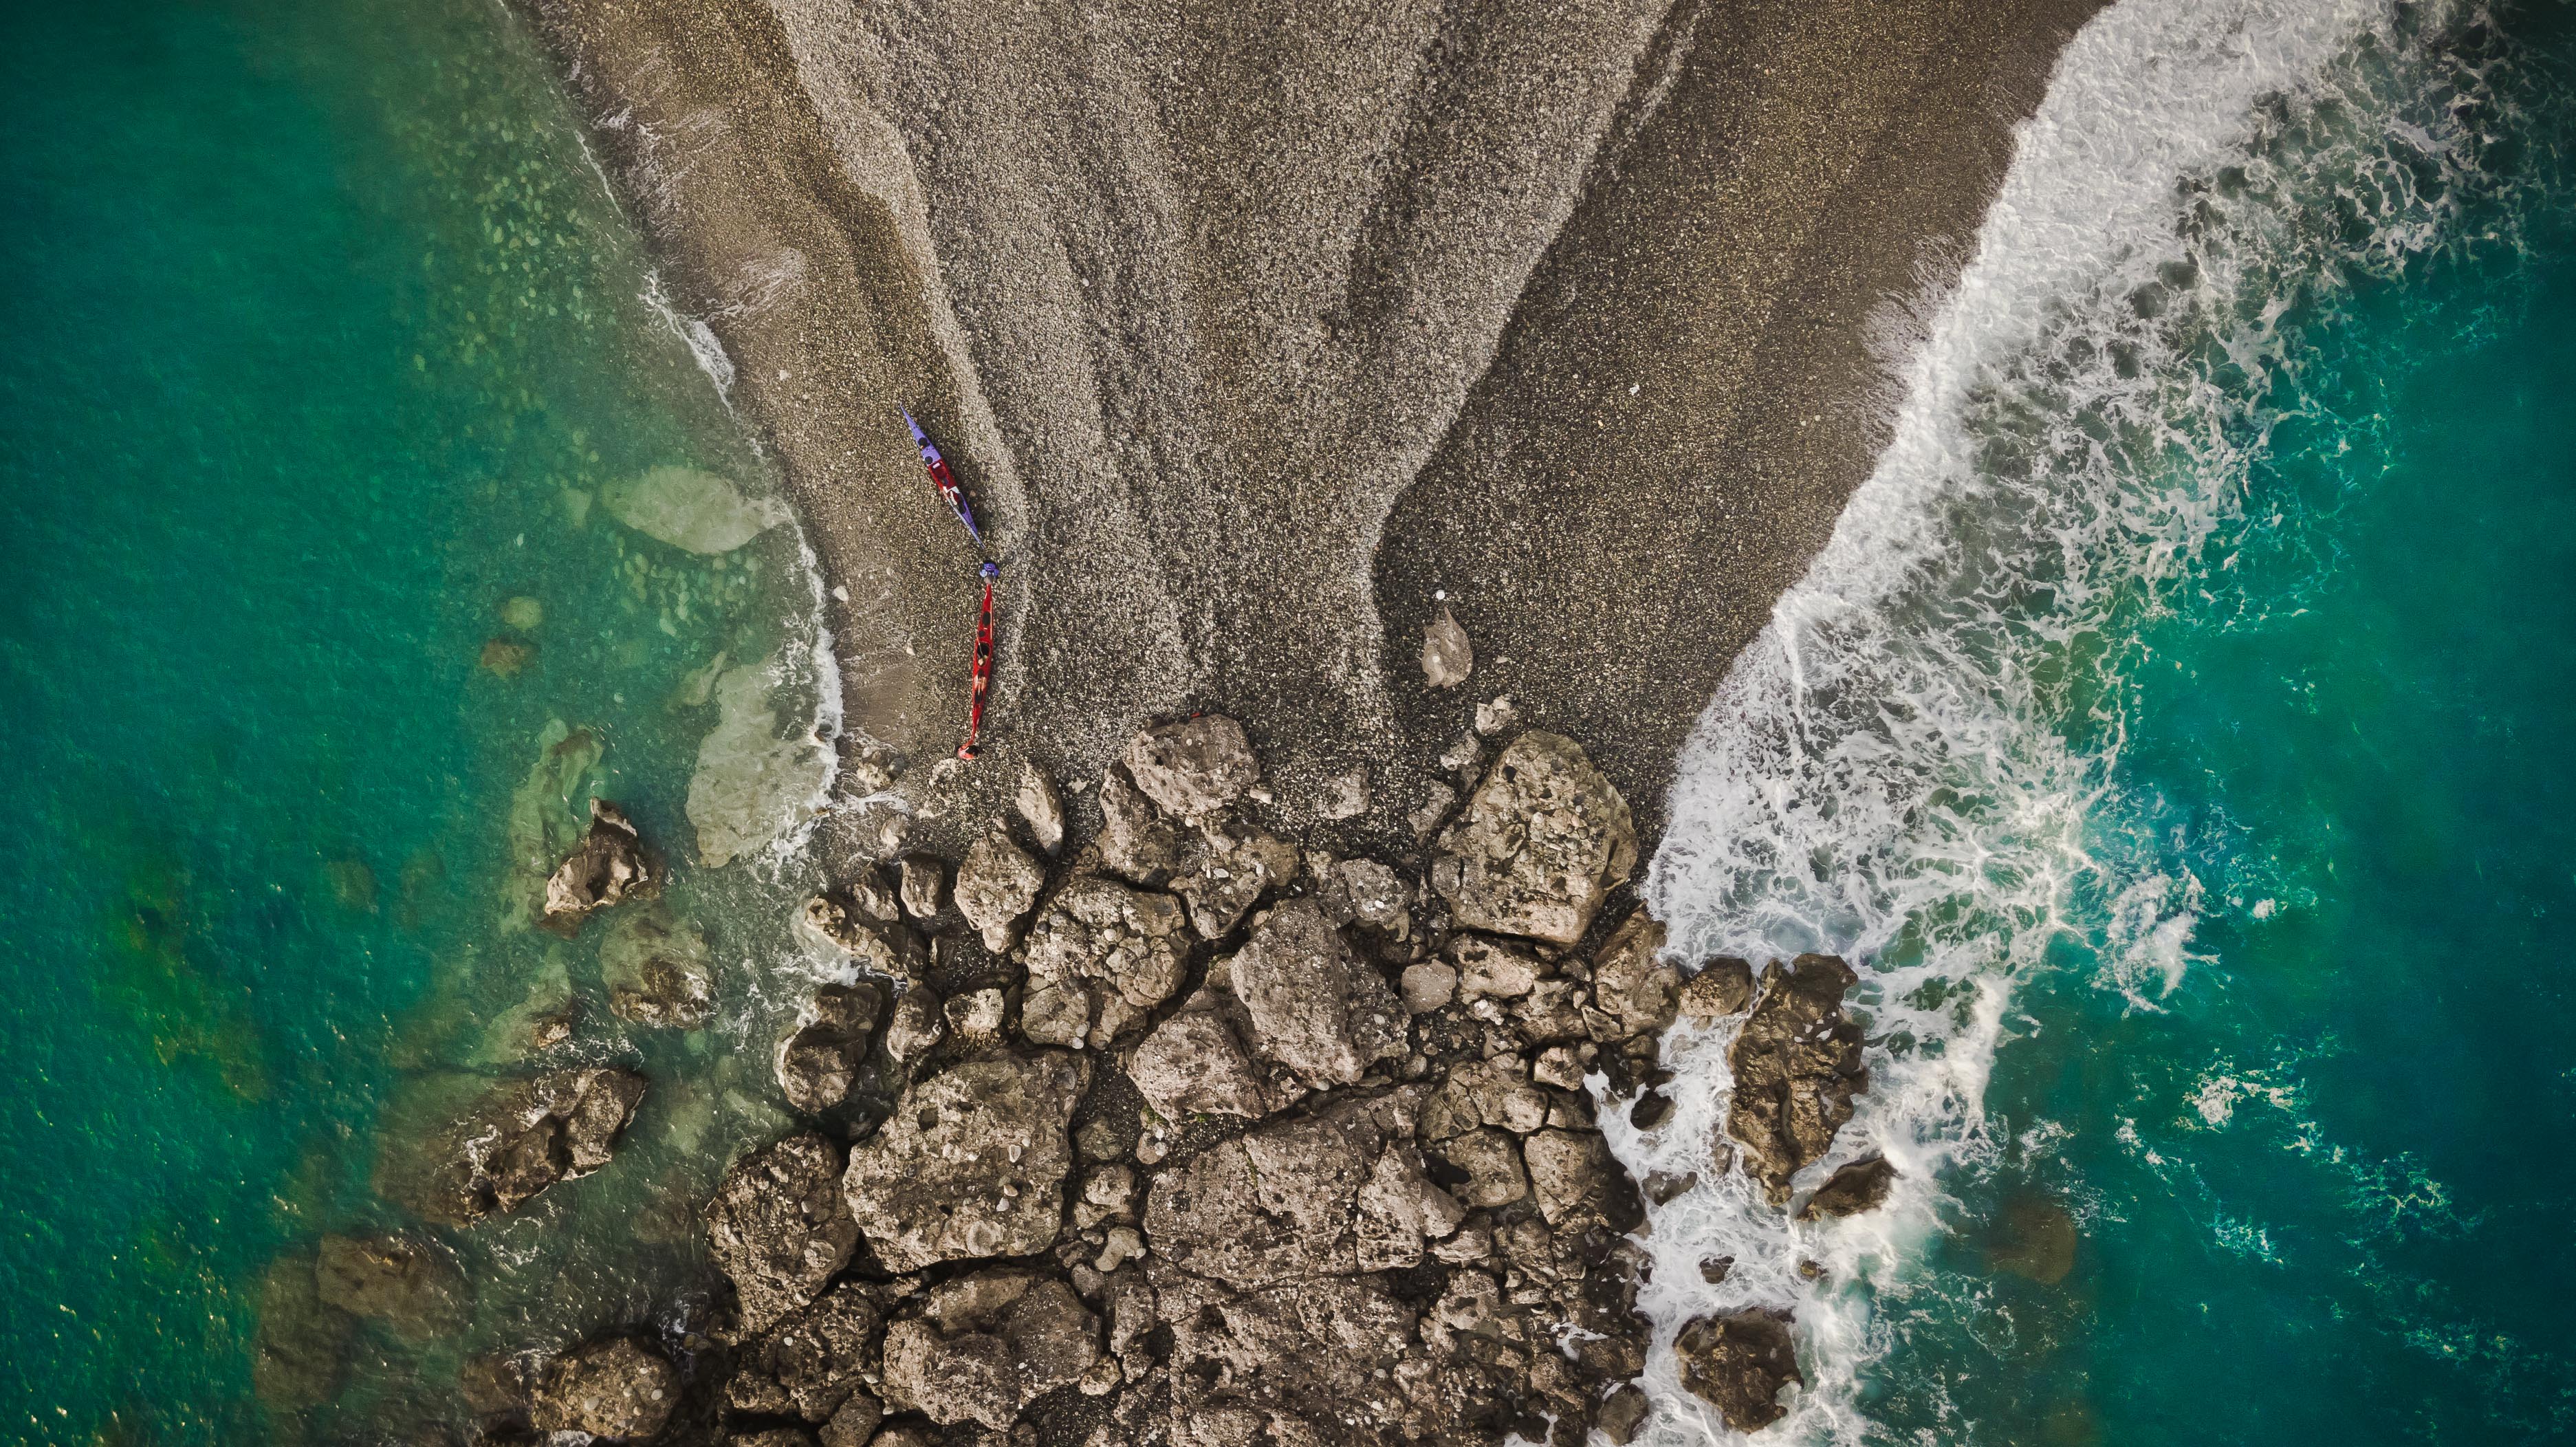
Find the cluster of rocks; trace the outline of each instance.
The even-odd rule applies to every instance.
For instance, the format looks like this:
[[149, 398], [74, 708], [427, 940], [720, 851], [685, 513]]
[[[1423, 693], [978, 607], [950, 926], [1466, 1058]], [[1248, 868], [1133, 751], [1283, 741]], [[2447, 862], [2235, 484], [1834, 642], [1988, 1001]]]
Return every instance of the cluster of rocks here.
[[[955, 867], [921, 855], [869, 870], [805, 904], [802, 920], [856, 966], [856, 981], [818, 986], [773, 1058], [783, 1094], [817, 1125], [736, 1161], [707, 1209], [707, 1243], [734, 1292], [729, 1325], [679, 1360], [639, 1336], [604, 1337], [528, 1370], [497, 1398], [497, 1424], [634, 1441], [659, 1435], [692, 1390], [724, 1439], [784, 1447], [977, 1441], [1237, 1447], [1256, 1443], [1630, 1441], [1642, 1424], [1648, 1324], [1635, 1308], [1643, 1202], [1595, 1124], [1596, 1089], [1648, 1129], [1669, 1113], [1659, 1038], [1677, 1018], [1741, 1015], [1731, 1127], [1745, 1171], [1785, 1206], [1791, 1177], [1824, 1155], [1865, 1083], [1842, 962], [1814, 955], [1763, 972], [1721, 959], [1684, 978], [1642, 910], [1605, 927], [1604, 908], [1638, 859], [1628, 806], [1573, 741], [1542, 732], [1462, 739], [1445, 760], [1464, 788], [1423, 830], [1428, 855], [1411, 869], [1299, 845], [1264, 827], [1262, 770], [1239, 724], [1207, 715], [1144, 731], [1098, 783], [1098, 827], [1069, 858], [1063, 796], [1037, 771]], [[643, 1084], [612, 1070], [526, 1081], [480, 1112], [449, 1191], [453, 1220], [507, 1208], [592, 1160]], [[1743, 1430], [1777, 1420], [1779, 1389], [1799, 1379], [1786, 1311], [1755, 1309], [1691, 1323], [1678, 1342], [1686, 1383]], [[1883, 1200], [1892, 1170], [1873, 1160], [1836, 1172], [1800, 1213], [1849, 1213]], [[703, 956], [656, 923], [636, 928], [646, 959]]]

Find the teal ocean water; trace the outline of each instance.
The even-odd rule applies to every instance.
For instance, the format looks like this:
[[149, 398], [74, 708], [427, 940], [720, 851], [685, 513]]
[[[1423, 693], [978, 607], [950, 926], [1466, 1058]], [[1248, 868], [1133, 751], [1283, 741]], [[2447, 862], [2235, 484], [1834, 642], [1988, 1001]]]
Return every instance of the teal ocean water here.
[[[1890, 450], [1824, 557], [1722, 690], [1689, 754], [1652, 896], [1686, 948], [1756, 955], [1824, 946], [1862, 960], [1874, 1087], [1841, 1152], [1885, 1151], [1905, 1174], [1886, 1213], [1794, 1226], [1706, 1167], [1725, 1090], [1722, 1035], [1678, 1035], [1673, 1122], [1615, 1142], [1640, 1169], [1699, 1170], [1703, 1184], [1655, 1213], [1648, 1307], [1664, 1326], [1745, 1303], [1795, 1305], [1806, 1384], [1778, 1440], [2023, 1443], [2544, 1442], [2576, 1437], [2576, 1169], [2557, 1146], [2576, 1103], [2576, 395], [2576, 25], [2564, 8], [2126, 0], [2078, 37], [1956, 292], [1923, 308]], [[679, 1336], [698, 1310], [692, 1206], [734, 1144], [778, 1129], [764, 1049], [801, 962], [775, 924], [800, 867], [779, 849], [819, 785], [810, 729], [832, 726], [793, 528], [720, 549], [655, 506], [722, 476], [754, 527], [773, 517], [708, 355], [667, 311], [526, 36], [482, 0], [16, 6], [6, 19], [0, 293], [0, 812], [13, 850], [0, 879], [0, 1437], [53, 1444], [369, 1440], [372, 1425], [459, 1422], [458, 1359], [643, 1319]], [[640, 1062], [655, 1085], [617, 1163], [450, 1241], [475, 1289], [462, 1331], [424, 1345], [318, 1310], [291, 1287], [321, 1232], [410, 1225], [375, 1189], [413, 1103], [541, 1064]], [[598, 944], [524, 929], [528, 870], [596, 792], [624, 802], [676, 866], [667, 906], [710, 937], [717, 1017], [692, 1032], [631, 1027], [605, 1012]], [[1660, 1361], [1658, 1441], [1710, 1439]], [[746, 757], [793, 788], [728, 793]], [[560, 1013], [574, 1037], [541, 1053], [530, 1026]]]
[[[488, 0], [116, 0], [92, 6], [10, 6], [0, 24], [0, 268], [0, 807], [11, 855], [0, 889], [0, 1439], [35, 1442], [265, 1443], [369, 1420], [453, 1421], [455, 1356], [675, 1308], [693, 1237], [671, 1203], [699, 1198], [734, 1137], [775, 1128], [753, 1029], [789, 866], [759, 848], [819, 788], [811, 582], [792, 526], [723, 550], [654, 516], [655, 499], [715, 485], [755, 527], [778, 514], [714, 381], [666, 311], [534, 45]], [[478, 1294], [465, 1337], [421, 1350], [312, 1308], [291, 1286], [320, 1232], [402, 1224], [371, 1185], [407, 1099], [529, 1066], [532, 1017], [561, 1011], [577, 1028], [545, 1061], [646, 1061], [657, 1083], [617, 1164], [458, 1247]], [[640, 1030], [601, 1010], [597, 933], [566, 942], [524, 928], [529, 856], [558, 848], [593, 792], [622, 801], [675, 868], [669, 902], [711, 937], [719, 1018], [697, 1032]], [[803, 789], [774, 797], [691, 799], [721, 727]]]
[[[1965, 280], [1927, 324], [1892, 448], [1830, 549], [1720, 695], [1689, 754], [1654, 897], [1693, 948], [1754, 956], [1825, 947], [1862, 959], [1873, 1087], [1835, 1159], [1882, 1149], [1906, 1175], [1887, 1214], [1831, 1225], [1787, 1225], [1732, 1184], [1708, 1183], [1655, 1214], [1653, 1307], [1668, 1329], [1712, 1307], [1795, 1305], [1808, 1385], [1780, 1433], [1796, 1441], [2090, 1444], [2549, 1442], [2576, 1438], [2576, 1168], [2562, 1144], [2576, 1104], [2576, 286], [2576, 17], [2563, 7], [2130, 4], [2099, 20], [2071, 51]], [[1708, 1092], [1696, 1117], [1622, 1149], [1643, 1166], [1703, 1169], [1726, 1079], [1718, 1034], [1671, 1048]], [[1714, 1429], [1666, 1376], [1661, 1441], [1697, 1442]], [[1716, 1289], [1695, 1268], [1713, 1253], [1737, 1258]]]

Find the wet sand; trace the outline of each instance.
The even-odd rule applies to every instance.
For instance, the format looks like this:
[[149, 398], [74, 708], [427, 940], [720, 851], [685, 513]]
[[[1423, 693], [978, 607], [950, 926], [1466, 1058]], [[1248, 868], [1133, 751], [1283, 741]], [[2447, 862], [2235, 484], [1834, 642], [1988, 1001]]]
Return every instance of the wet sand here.
[[[867, 9], [821, 0], [533, 0], [615, 188], [649, 233], [677, 311], [705, 322], [735, 368], [729, 397], [775, 461], [829, 577], [851, 726], [915, 761], [903, 788], [961, 826], [997, 808], [1023, 755], [1087, 778], [1142, 721], [1205, 708], [1243, 718], [1279, 781], [1282, 818], [1303, 822], [1342, 769], [1371, 768], [1377, 808], [1345, 827], [1354, 846], [1401, 844], [1431, 758], [1483, 699], [1509, 692], [1525, 721], [1581, 738], [1657, 834], [1674, 753], [1715, 684], [1828, 534], [1882, 441], [1888, 347], [1902, 342], [1908, 306], [1955, 272], [2060, 46], [2095, 0], [1806, 5], [1609, 0], [1581, 5], [1255, 3], [1204, 7], [928, 3]], [[977, 557], [922, 475], [896, 406], [921, 416], [975, 496], [1005, 580], [987, 760], [939, 770], [961, 730]], [[1414, 659], [1442, 594], [1474, 640], [1478, 667], [1464, 689], [1430, 691]]]

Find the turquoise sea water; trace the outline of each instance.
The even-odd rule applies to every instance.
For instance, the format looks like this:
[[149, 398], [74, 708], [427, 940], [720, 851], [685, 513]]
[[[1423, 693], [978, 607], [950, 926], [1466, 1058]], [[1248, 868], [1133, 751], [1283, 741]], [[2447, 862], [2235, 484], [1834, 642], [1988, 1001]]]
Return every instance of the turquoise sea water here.
[[[1794, 685], [1756, 665], [1693, 760], [1657, 894], [1683, 940], [1740, 951], [1828, 944], [1867, 961], [1875, 1093], [1848, 1135], [1909, 1172], [1885, 1220], [1795, 1231], [1707, 1186], [1657, 1215], [1654, 1310], [1670, 1319], [1739, 1301], [1796, 1302], [1810, 1387], [1785, 1437], [2027, 1443], [2544, 1442], [2576, 1437], [2576, 1171], [2557, 1144], [2575, 1113], [2576, 751], [2576, 201], [2566, 168], [2576, 23], [2536, 6], [2479, 26], [2437, 9], [2363, 24], [2150, 190], [2149, 224], [1957, 390], [1944, 486], [1904, 500], [1905, 535], [1947, 540], [1804, 617]], [[0, 246], [0, 812], [12, 846], [0, 893], [0, 1438], [41, 1442], [251, 1442], [454, 1419], [454, 1357], [632, 1320], [687, 1321], [692, 1203], [732, 1141], [774, 1130], [754, 1027], [782, 865], [693, 866], [685, 794], [713, 713], [693, 673], [793, 648], [807, 588], [785, 530], [727, 556], [668, 548], [604, 515], [602, 494], [654, 467], [760, 471], [652, 290], [525, 36], [482, 2], [128, 4], [11, 11]], [[400, 1224], [370, 1188], [389, 1104], [459, 1075], [521, 1069], [529, 1009], [587, 1001], [568, 1059], [643, 1061], [656, 1083], [625, 1156], [530, 1214], [456, 1240], [479, 1294], [465, 1339], [427, 1351], [325, 1321], [337, 1375], [259, 1385], [260, 1333], [284, 1313], [269, 1283], [321, 1231]], [[718, 1027], [685, 1035], [627, 1030], [599, 1011], [594, 939], [562, 943], [509, 927], [512, 816], [613, 795], [681, 861], [674, 902], [710, 927], [722, 963]], [[545, 742], [579, 729], [605, 752], [551, 802], [527, 790]], [[1631, 1159], [1705, 1166], [1708, 1093]], [[1725, 1293], [1691, 1285], [1715, 1249], [1739, 1258]]]
[[[400, 1400], [412, 1420], [452, 1419], [453, 1362], [325, 1321], [326, 1366], [259, 1399], [252, 1370], [272, 1265], [326, 1231], [400, 1223], [370, 1190], [385, 1106], [419, 1082], [519, 1068], [531, 1008], [588, 1002], [564, 1060], [647, 1060], [663, 1079], [612, 1172], [559, 1189], [551, 1215], [615, 1214], [591, 1260], [540, 1221], [460, 1244], [481, 1290], [470, 1348], [512, 1344], [661, 1306], [686, 1262], [686, 1228], [638, 1212], [725, 1151], [723, 1031], [748, 1011], [749, 971], [718, 977], [725, 1018], [690, 1036], [627, 1030], [598, 1008], [594, 938], [563, 943], [510, 925], [512, 818], [565, 827], [593, 790], [622, 801], [678, 867], [673, 901], [709, 927], [721, 966], [762, 946], [757, 868], [696, 869], [685, 791], [715, 710], [689, 676], [715, 658], [789, 657], [810, 596], [791, 529], [725, 555], [691, 554], [619, 525], [603, 498], [653, 467], [705, 468], [758, 485], [760, 468], [681, 336], [646, 298], [652, 285], [534, 46], [487, 0], [10, 5], [0, 30], [0, 562], [0, 807], [9, 853], [0, 900], [0, 1440], [242, 1443], [290, 1438], [343, 1382], [355, 1403]], [[549, 800], [525, 787], [547, 741], [582, 731], [605, 751]]]
[[[2114, 226], [2049, 228], [2046, 183], [1988, 229], [1992, 253], [2039, 256], [1962, 306], [2036, 301], [2029, 326], [1953, 348], [1966, 378], [1892, 453], [1853, 548], [1827, 558], [1702, 728], [1656, 888], [1686, 942], [1738, 954], [1825, 946], [1863, 957], [1874, 1088], [1841, 1153], [1883, 1148], [1908, 1174], [1885, 1218], [1796, 1228], [1712, 1186], [1657, 1214], [1658, 1313], [1670, 1321], [1736, 1302], [1796, 1302], [1809, 1386], [1784, 1434], [1811, 1441], [2168, 1444], [2556, 1442], [2576, 1438], [2576, 1166], [2562, 1146], [2576, 1106], [2576, 244], [2576, 18], [2566, 7], [2430, 8], [2365, 16], [2228, 124], [2174, 114], [2213, 138]], [[2239, 4], [2137, 25], [2168, 64], [2203, 23], [2219, 52], [2288, 54], [2302, 7]], [[2078, 204], [2113, 209], [2115, 155], [2081, 142], [2062, 153]], [[1631, 1141], [1631, 1159], [1678, 1168], [1707, 1135]], [[1681, 1045], [1684, 1073], [1722, 1082], [1714, 1040]], [[1694, 1262], [1722, 1250], [1740, 1263], [1727, 1288], [1703, 1289]], [[2084, 108], [2116, 116], [2124, 91], [2104, 81]], [[1703, 1440], [1683, 1402], [1665, 1441]], [[2049, 251], [2085, 235], [2099, 254]]]

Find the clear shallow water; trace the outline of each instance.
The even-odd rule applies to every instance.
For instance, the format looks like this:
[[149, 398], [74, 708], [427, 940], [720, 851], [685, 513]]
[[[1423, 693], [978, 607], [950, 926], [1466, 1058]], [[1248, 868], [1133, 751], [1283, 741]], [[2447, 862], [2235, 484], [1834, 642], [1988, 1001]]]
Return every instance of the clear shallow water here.
[[[0, 922], [0, 1438], [36, 1441], [274, 1441], [400, 1402], [410, 1420], [446, 1415], [455, 1354], [669, 1310], [692, 1245], [676, 1211], [735, 1137], [771, 1128], [760, 1052], [734, 1048], [771, 1024], [781, 862], [702, 868], [688, 791], [719, 709], [690, 677], [716, 659], [775, 662], [780, 734], [815, 716], [810, 578], [791, 527], [722, 556], [687, 552], [620, 525], [610, 500], [653, 467], [691, 467], [762, 485], [721, 398], [665, 316], [532, 45], [484, 2], [15, 5], [0, 23], [0, 266], [0, 758]], [[458, 1242], [479, 1294], [471, 1331], [423, 1356], [366, 1332], [343, 1332], [349, 1407], [305, 1418], [261, 1408], [251, 1366], [270, 1263], [323, 1231], [402, 1223], [371, 1189], [387, 1105], [427, 1082], [524, 1068], [531, 1009], [583, 1005], [577, 1037], [548, 1060], [640, 1060], [657, 1079], [624, 1158], [515, 1221]], [[719, 1022], [701, 1033], [631, 1031], [600, 1009], [596, 930], [568, 944], [511, 925], [513, 820], [569, 819], [593, 790], [623, 802], [679, 868], [671, 903], [709, 928], [719, 965]], [[546, 740], [582, 729], [605, 751], [547, 802], [524, 791]]]
[[[1729, 1185], [1709, 1184], [1656, 1213], [1651, 1305], [1668, 1330], [1713, 1305], [1796, 1303], [1810, 1387], [1782, 1434], [1804, 1440], [2095, 1443], [2558, 1441], [2576, 1431], [2576, 1251], [2563, 1228], [2576, 1178], [2557, 1142], [2576, 1107], [2576, 1004], [2562, 967], [2576, 936], [2576, 325], [2575, 28], [2563, 7], [2505, 9], [2490, 28], [2438, 7], [2164, 6], [2130, 0], [2073, 48], [1965, 281], [1929, 328], [1892, 449], [1825, 556], [1718, 698], [1687, 760], [1653, 894], [1688, 948], [1757, 955], [1824, 946], [1863, 957], [1874, 1086], [1837, 1159], [1881, 1148], [1907, 1173], [1890, 1211], [1858, 1222], [1792, 1228]], [[1698, 1167], [1723, 1109], [1723, 1035], [1676, 1040], [1669, 1053], [1705, 1090], [1673, 1128], [1621, 1145], [1641, 1167]], [[1667, 1441], [1714, 1431], [1664, 1376]], [[1696, 1261], [1736, 1255], [1726, 1287], [1702, 1286]]]

